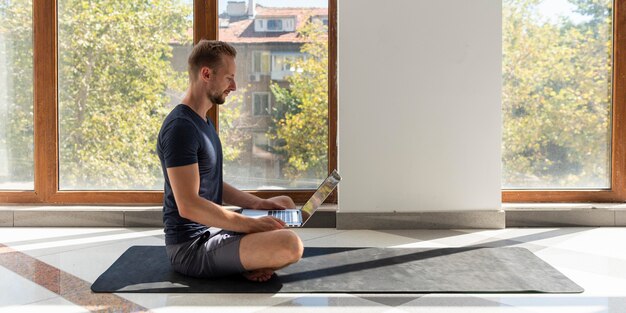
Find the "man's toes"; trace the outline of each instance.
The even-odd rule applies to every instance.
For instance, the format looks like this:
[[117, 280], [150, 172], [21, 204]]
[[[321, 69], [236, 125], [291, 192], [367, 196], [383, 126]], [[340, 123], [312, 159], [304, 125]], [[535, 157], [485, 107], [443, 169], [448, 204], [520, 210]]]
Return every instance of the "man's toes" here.
[[253, 281], [259, 282], [263, 282], [269, 280], [272, 276], [274, 272], [272, 270], [268, 269], [258, 269], [260, 270], [256, 270], [249, 272], [243, 273], [242, 275], [247, 279]]

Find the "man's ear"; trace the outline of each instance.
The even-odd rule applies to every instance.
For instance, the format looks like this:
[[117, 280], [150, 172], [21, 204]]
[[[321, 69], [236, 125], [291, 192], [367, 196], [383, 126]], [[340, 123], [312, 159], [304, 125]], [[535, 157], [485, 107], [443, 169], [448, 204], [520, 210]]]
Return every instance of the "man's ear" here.
[[210, 68], [206, 67], [202, 67], [200, 71], [199, 72], [200, 79], [204, 80], [208, 80], [212, 74], [212, 70]]

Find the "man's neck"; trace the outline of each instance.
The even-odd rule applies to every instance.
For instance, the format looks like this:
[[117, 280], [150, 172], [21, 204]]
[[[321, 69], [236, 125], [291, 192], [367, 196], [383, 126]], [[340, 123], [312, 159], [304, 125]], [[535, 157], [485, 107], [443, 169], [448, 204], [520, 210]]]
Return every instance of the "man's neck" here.
[[214, 105], [206, 96], [203, 91], [196, 90], [192, 87], [190, 87], [181, 102], [189, 107], [201, 117], [206, 120], [207, 113], [212, 107]]

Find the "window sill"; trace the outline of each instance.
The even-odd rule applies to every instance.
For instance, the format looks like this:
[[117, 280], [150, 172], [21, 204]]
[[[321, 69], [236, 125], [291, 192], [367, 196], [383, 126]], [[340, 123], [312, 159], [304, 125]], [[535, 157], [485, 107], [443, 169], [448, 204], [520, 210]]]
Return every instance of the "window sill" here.
[[[96, 206], [80, 205], [70, 206], [6, 205], [0, 207], [0, 227], [162, 227], [162, 208], [158, 206]], [[506, 227], [587, 227], [626, 226], [626, 204], [622, 203], [503, 203], [502, 208], [505, 213]], [[324, 204], [307, 225], [309, 227], [326, 227], [335, 228], [336, 222], [337, 204]], [[228, 209], [233, 210], [237, 207], [227, 206]]]
[[[0, 227], [163, 227], [162, 220], [162, 206], [100, 206], [78, 205], [71, 206], [31, 205], [6, 205], [0, 207]], [[337, 204], [324, 204], [311, 220], [310, 227], [335, 227], [335, 213], [337, 209]], [[233, 206], [226, 206], [227, 209], [234, 210], [238, 208]]]
[[612, 227], [617, 226], [621, 227], [626, 226], [626, 204], [622, 203], [504, 203], [502, 207], [506, 214], [506, 227]]

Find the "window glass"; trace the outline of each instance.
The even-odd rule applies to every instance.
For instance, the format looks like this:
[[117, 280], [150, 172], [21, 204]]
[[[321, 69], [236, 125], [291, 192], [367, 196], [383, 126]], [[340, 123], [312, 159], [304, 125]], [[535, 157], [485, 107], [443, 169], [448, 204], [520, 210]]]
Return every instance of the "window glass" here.
[[21, 0], [23, 1], [0, 1], [0, 190], [34, 190], [34, 140], [33, 99], [33, 38], [32, 1]]
[[193, 0], [137, 1], [114, 1], [96, 0], [87, 2], [76, 0], [58, 0], [59, 163], [59, 185], [61, 190], [159, 190], [163, 188], [163, 176], [156, 151], [156, 137], [163, 119], [175, 104], [179, 102], [187, 85], [186, 60], [192, 44]]
[[[248, 7], [250, 2], [246, 2], [246, 12], [241, 12], [240, 4], [233, 4], [220, 0], [219, 5], [220, 18], [229, 19], [228, 26], [220, 28], [219, 38], [232, 44], [237, 50], [237, 76], [238, 90], [230, 95], [225, 104], [219, 107], [219, 129], [224, 151], [224, 180], [239, 188], [248, 190], [263, 189], [314, 189], [328, 174], [328, 28], [323, 22], [323, 18], [328, 18], [328, 2], [315, 0], [286, 1], [276, 0], [257, 0], [254, 8]], [[266, 31], [279, 28], [284, 32], [279, 35]], [[263, 141], [259, 134], [265, 134], [268, 144], [257, 144]], [[266, 29], [262, 27], [261, 20], [265, 20]]]
[[282, 21], [283, 20], [277, 20], [273, 19], [271, 20], [267, 20], [267, 30], [272, 31], [278, 31], [283, 30]]
[[503, 0], [503, 189], [595, 189], [610, 188], [610, 169], [612, 58], [612, 1], [566, 0]]

